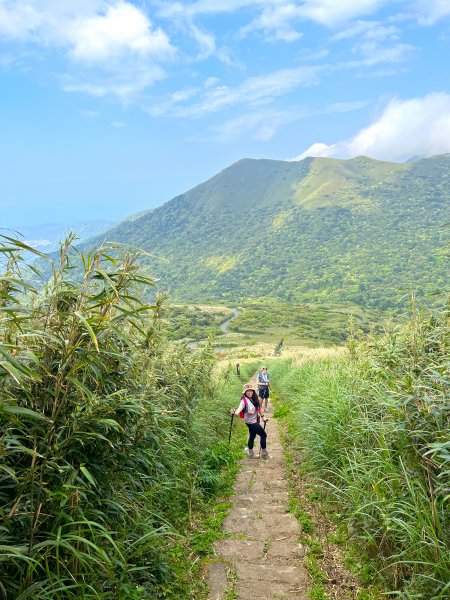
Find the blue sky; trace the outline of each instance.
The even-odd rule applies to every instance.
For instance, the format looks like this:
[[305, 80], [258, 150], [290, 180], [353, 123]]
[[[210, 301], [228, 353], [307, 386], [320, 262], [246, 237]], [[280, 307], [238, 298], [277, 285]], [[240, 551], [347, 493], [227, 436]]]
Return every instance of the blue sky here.
[[404, 160], [411, 156], [450, 152], [450, 0], [195, 0], [172, 2], [161, 0], [0, 0], [0, 226], [8, 226], [102, 218], [115, 220], [162, 203], [206, 179], [242, 157], [296, 159], [309, 155], [345, 158], [362, 154], [388, 160]]

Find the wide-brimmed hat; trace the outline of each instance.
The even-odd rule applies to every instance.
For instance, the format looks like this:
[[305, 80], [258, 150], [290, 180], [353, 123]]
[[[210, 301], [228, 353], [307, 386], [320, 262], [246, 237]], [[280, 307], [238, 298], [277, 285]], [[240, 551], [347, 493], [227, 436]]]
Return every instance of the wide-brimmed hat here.
[[242, 394], [245, 394], [246, 391], [251, 390], [255, 392], [256, 394], [256, 389], [250, 384], [245, 384], [242, 391]]

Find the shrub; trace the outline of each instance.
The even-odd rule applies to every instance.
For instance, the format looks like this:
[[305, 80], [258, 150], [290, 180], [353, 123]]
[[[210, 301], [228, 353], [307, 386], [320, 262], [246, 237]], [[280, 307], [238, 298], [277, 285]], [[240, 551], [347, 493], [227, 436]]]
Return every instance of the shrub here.
[[0, 596], [22, 600], [81, 598], [124, 599], [181, 597], [185, 574], [180, 575], [180, 565], [190, 551], [180, 546], [193, 500], [214, 492], [214, 469], [222, 468], [214, 449], [222, 417], [205, 416], [199, 407], [204, 398], [215, 399], [211, 373], [215, 358], [210, 349], [194, 352], [167, 344], [159, 318], [160, 300], [148, 305], [141, 299], [146, 288], [153, 288], [154, 282], [139, 269], [138, 256], [118, 247], [103, 246], [87, 255], [76, 254], [70, 237], [61, 249], [58, 265], [53, 265], [50, 283], [42, 289], [35, 287], [20, 254], [24, 244], [8, 239], [0, 249], [8, 260], [0, 284]]

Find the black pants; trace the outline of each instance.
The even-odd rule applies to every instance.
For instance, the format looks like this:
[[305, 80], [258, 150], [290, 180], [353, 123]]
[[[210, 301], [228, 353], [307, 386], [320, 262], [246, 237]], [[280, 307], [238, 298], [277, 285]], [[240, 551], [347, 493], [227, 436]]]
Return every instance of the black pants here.
[[258, 388], [259, 399], [260, 397], [261, 401], [263, 399], [268, 399], [269, 397], [269, 386], [262, 386]]
[[267, 435], [265, 431], [262, 426], [258, 423], [248, 424], [247, 422], [247, 426], [249, 430], [248, 448], [253, 449], [254, 442], [256, 435], [259, 435], [261, 440], [261, 448], [264, 449], [266, 448], [266, 441]]

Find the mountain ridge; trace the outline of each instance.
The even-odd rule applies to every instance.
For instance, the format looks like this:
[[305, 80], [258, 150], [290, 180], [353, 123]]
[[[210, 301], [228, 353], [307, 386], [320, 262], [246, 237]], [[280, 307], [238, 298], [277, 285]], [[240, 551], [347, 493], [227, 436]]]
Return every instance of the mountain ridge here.
[[384, 308], [396, 306], [407, 293], [429, 294], [445, 282], [445, 269], [439, 249], [446, 243], [442, 224], [450, 220], [449, 205], [450, 154], [407, 163], [395, 163], [362, 157], [345, 160], [326, 158], [307, 158], [300, 161], [280, 161], [269, 159], [240, 159], [208, 180], [133, 221], [124, 221], [108, 232], [108, 239], [141, 248], [161, 258], [145, 257], [151, 271], [170, 289], [175, 299], [193, 301], [236, 300], [240, 298], [265, 296], [291, 301], [351, 302]]

